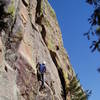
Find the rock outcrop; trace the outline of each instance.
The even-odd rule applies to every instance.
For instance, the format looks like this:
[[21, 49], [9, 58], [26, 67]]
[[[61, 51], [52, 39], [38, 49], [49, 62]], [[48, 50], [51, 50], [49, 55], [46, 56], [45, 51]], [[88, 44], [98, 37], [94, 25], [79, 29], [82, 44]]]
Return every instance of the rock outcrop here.
[[[70, 96], [66, 90], [70, 80], [72, 79], [74, 73], [70, 64], [68, 56], [63, 46], [62, 37], [62, 36], [58, 23], [56, 19], [56, 15], [55, 13], [49, 4], [47, 0], [0, 0], [0, 100], [67, 100]], [[44, 60], [46, 61], [47, 71], [45, 75], [45, 87], [46, 88], [41, 91], [39, 91], [40, 85], [37, 79], [36, 65], [38, 62], [42, 62]]]

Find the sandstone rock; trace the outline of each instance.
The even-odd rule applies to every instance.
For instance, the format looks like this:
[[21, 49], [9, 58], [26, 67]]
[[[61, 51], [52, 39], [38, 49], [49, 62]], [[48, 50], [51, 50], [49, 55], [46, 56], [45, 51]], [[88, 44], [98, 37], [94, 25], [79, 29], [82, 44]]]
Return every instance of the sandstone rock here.
[[[66, 100], [67, 95], [66, 88], [68, 86], [69, 82], [69, 75], [71, 80], [71, 77], [72, 79], [74, 73], [70, 63], [69, 60], [68, 56], [63, 46], [62, 37], [62, 36], [56, 17], [55, 13], [51, 7], [47, 0], [4, 0], [4, 1], [6, 5], [2, 9], [6, 8], [6, 10], [11, 10], [7, 12], [7, 11], [3, 10], [2, 13], [0, 11], [0, 15], [5, 17], [0, 17], [0, 20], [2, 20], [2, 23], [0, 22], [1, 26], [3, 24], [5, 26], [1, 27], [0, 25], [0, 33], [3, 33], [4, 30], [4, 34], [1, 34], [0, 43], [0, 64], [1, 62], [0, 71], [0, 100]], [[42, 62], [44, 60], [48, 63], [46, 64], [47, 68], [47, 71], [45, 75], [45, 89], [41, 91], [39, 91], [40, 85], [38, 81], [37, 82], [36, 66], [37, 62]], [[2, 4], [3, 0], [1, 0], [2, 2], [0, 2], [0, 7], [2, 7], [1, 4]], [[3, 21], [7, 18], [6, 22]]]

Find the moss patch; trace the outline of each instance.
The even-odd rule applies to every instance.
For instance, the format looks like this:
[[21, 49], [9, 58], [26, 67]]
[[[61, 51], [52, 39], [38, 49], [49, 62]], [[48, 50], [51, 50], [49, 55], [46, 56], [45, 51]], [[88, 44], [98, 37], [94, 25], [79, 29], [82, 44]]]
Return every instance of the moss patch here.
[[45, 18], [43, 18], [44, 23], [47, 27], [51, 27], [51, 25], [49, 21]]
[[44, 4], [43, 0], [41, 0], [41, 5], [40, 12], [40, 16], [44, 14], [43, 13], [44, 7], [43, 9]]
[[48, 39], [47, 43], [48, 49], [52, 50], [56, 50], [55, 49], [54, 43], [52, 39]]
[[53, 9], [50, 5], [47, 0], [45, 0], [47, 11], [49, 11], [50, 16], [51, 16], [56, 19], [56, 15]]
[[11, 3], [8, 8], [8, 13], [10, 13], [14, 18], [15, 12], [15, 5], [14, 4], [15, 0], [12, 0]]

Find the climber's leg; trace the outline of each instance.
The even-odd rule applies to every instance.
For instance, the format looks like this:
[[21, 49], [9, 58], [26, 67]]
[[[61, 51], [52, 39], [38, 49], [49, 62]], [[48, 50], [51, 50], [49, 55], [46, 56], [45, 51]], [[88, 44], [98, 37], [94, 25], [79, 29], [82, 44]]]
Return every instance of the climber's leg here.
[[44, 87], [44, 74], [41, 74], [41, 79], [42, 85], [40, 86]]
[[41, 77], [40, 73], [37, 72], [37, 77], [38, 81], [41, 81]]

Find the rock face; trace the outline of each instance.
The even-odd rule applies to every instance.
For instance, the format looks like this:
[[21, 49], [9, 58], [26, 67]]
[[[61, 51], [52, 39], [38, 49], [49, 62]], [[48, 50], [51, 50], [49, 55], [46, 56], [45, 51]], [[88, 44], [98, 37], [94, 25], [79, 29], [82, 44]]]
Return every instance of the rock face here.
[[[55, 13], [49, 4], [47, 0], [0, 0], [0, 100], [68, 100], [68, 97], [66, 89], [69, 83], [69, 81], [73, 76], [74, 73], [70, 64], [68, 56], [63, 46], [62, 37], [62, 36], [56, 17]], [[39, 92], [40, 84], [37, 79], [36, 63], [37, 64], [38, 62], [42, 62], [45, 60], [46, 62], [47, 70], [45, 76], [45, 89], [44, 89], [40, 91]]]

